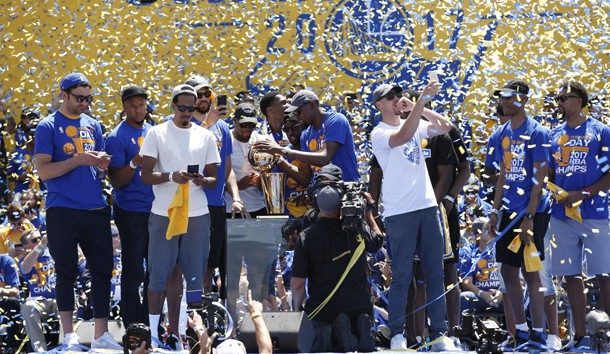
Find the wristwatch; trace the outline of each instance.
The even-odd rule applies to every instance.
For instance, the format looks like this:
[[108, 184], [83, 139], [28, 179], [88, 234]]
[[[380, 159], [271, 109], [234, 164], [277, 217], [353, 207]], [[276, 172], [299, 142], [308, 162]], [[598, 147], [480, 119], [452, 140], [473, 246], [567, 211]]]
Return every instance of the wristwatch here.
[[525, 214], [525, 217], [528, 219], [532, 220], [534, 218], [534, 214], [530, 213], [526, 213], [528, 214]]

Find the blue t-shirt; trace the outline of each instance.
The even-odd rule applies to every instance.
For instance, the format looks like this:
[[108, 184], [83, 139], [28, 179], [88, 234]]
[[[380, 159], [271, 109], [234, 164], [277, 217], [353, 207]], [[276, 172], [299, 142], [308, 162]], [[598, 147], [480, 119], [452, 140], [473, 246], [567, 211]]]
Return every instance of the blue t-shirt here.
[[[147, 133], [152, 126], [148, 123], [144, 123], [142, 128], [134, 128], [124, 121], [116, 126], [107, 138], [105, 144], [105, 149], [108, 154], [112, 156], [109, 167], [125, 167], [138, 154]], [[134, 212], [150, 212], [154, 196], [151, 185], [145, 184], [141, 181], [141, 166], [137, 166], [132, 178], [128, 184], [121, 188], [114, 188], [114, 200], [117, 206], [127, 211]]]
[[0, 254], [0, 287], [15, 287], [19, 288], [20, 284], [19, 279], [17, 267], [13, 259], [7, 254]]
[[[460, 273], [461, 277], [471, 276], [473, 279], [473, 284], [478, 288], [484, 291], [488, 291], [492, 289], [499, 290], [500, 282], [498, 264], [496, 261], [496, 247], [492, 247], [482, 253], [478, 248], [474, 250], [463, 260], [465, 261], [461, 264]], [[473, 265], [473, 261], [478, 260], [472, 273], [469, 272]], [[478, 259], [479, 255], [482, 258]]]
[[[571, 128], [564, 123], [552, 130], [551, 135], [551, 156], [550, 167], [555, 173], [555, 184], [567, 191], [581, 190], [592, 185], [608, 172], [610, 160], [610, 127], [592, 118], [588, 118], [584, 123], [575, 128]], [[584, 219], [608, 219], [608, 198], [606, 192], [602, 197], [598, 194], [583, 200], [580, 206], [581, 214]], [[566, 219], [565, 206], [555, 202], [552, 208], [552, 216], [558, 219]]]
[[[10, 156], [9, 164], [7, 170], [7, 175], [15, 174], [15, 177], [19, 177], [22, 173], [28, 173], [33, 176], [36, 175], [36, 170], [34, 162], [33, 152], [31, 152], [24, 148], [17, 148]], [[14, 193], [19, 193], [29, 188], [30, 182], [30, 176], [24, 181], [17, 180], [14, 189]]]
[[[534, 162], [544, 162], [548, 165], [549, 159], [550, 131], [546, 128], [531, 118], [527, 118], [519, 127], [513, 130], [510, 125], [510, 120], [499, 129], [499, 143], [495, 153], [495, 161], [505, 163], [505, 184], [503, 200], [504, 207], [512, 212], [524, 212], [529, 202], [532, 189], [534, 185]], [[543, 212], [548, 208], [549, 202], [548, 194], [542, 193], [537, 212]]]
[[[104, 143], [101, 125], [92, 117], [82, 114], [79, 118], [73, 119], [64, 116], [61, 112], [57, 111], [42, 120], [36, 129], [35, 142], [35, 154], [44, 154], [52, 156], [52, 162], [61, 162], [85, 151], [104, 151]], [[48, 191], [46, 202], [46, 207], [63, 207], [86, 210], [105, 208], [106, 203], [102, 193], [102, 186], [97, 167], [80, 165], [61, 176], [45, 181]]]
[[[39, 296], [50, 299], [54, 299], [56, 296], [55, 292], [56, 284], [55, 261], [50, 254], [48, 248], [46, 248], [42, 255], [39, 256], [34, 266], [29, 273], [25, 273], [22, 269], [22, 274], [27, 282], [31, 297], [37, 297]], [[22, 267], [23, 261], [22, 259], [20, 262], [20, 267]]]
[[[330, 110], [325, 115], [321, 125], [316, 130], [311, 124], [301, 135], [301, 150], [307, 152], [317, 152], [321, 150], [323, 144], [327, 141], [333, 141], [341, 144], [330, 161], [341, 168], [343, 173], [343, 180], [347, 182], [353, 181], [357, 181], [361, 178], [358, 170], [353, 135], [347, 118], [343, 115]], [[321, 167], [315, 167], [316, 171]], [[312, 181], [316, 180], [314, 175]]]
[[209, 129], [213, 134], [216, 140], [216, 143], [220, 157], [221, 162], [218, 166], [217, 179], [217, 183], [215, 189], [204, 189], [208, 201], [208, 205], [215, 206], [225, 206], [226, 203], [224, 195], [225, 189], [225, 172], [227, 157], [233, 154], [231, 135], [229, 127], [224, 121], [218, 120], [215, 124], [209, 127]]

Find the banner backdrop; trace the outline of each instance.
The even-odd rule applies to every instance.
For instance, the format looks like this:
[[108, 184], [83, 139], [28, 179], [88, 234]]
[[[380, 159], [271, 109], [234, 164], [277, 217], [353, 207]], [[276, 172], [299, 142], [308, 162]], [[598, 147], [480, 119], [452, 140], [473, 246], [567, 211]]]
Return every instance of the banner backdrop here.
[[475, 120], [488, 112], [488, 94], [509, 78], [520, 77], [531, 83], [534, 90], [530, 106], [533, 114], [542, 109], [544, 95], [556, 88], [558, 81], [568, 76], [583, 81], [594, 95], [605, 95], [610, 85], [606, 80], [610, 74], [609, 21], [610, 3], [604, 0], [470, 1], [392, 0], [254, 0], [232, 1], [225, 0], [105, 1], [3, 1], [0, 5], [0, 84], [9, 109], [19, 113], [23, 107], [35, 105], [45, 113], [53, 95], [58, 95], [59, 80], [69, 72], [82, 71], [95, 87], [92, 114], [110, 125], [117, 121], [122, 87], [131, 83], [148, 87], [159, 114], [169, 115], [169, 90], [195, 72], [211, 78], [215, 91], [232, 95], [244, 89], [259, 95], [272, 88], [288, 92], [297, 84], [313, 89], [324, 103], [332, 105], [343, 91], [359, 92], [367, 102], [375, 87], [382, 82], [393, 82], [416, 89], [427, 82], [427, 71], [438, 70], [445, 89], [436, 103], [461, 119]]

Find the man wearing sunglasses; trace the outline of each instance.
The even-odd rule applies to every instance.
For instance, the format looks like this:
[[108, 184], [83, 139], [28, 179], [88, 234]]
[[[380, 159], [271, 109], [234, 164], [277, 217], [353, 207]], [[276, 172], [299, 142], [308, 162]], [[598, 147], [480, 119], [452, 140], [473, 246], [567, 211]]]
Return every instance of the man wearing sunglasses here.
[[39, 230], [31, 230], [24, 233], [21, 237], [21, 242], [27, 253], [19, 265], [21, 273], [26, 281], [30, 292], [30, 296], [22, 306], [21, 312], [32, 347], [35, 352], [47, 350], [47, 345], [44, 334], [42, 324], [54, 319], [57, 313], [55, 261], [51, 256], [47, 246], [48, 244], [47, 237], [41, 237]]
[[198, 97], [192, 121], [208, 129], [213, 133], [221, 160], [218, 170], [217, 183], [215, 188], [205, 190], [208, 201], [208, 207], [210, 211], [211, 223], [210, 249], [208, 261], [208, 268], [205, 273], [204, 284], [206, 291], [212, 291], [212, 278], [217, 267], [221, 278], [218, 291], [221, 298], [226, 298], [226, 289], [223, 285], [226, 281], [226, 246], [227, 230], [225, 209], [226, 205], [224, 194], [226, 189], [233, 198], [231, 206], [231, 215], [238, 213], [246, 218], [250, 216], [241, 199], [232, 163], [233, 149], [229, 125], [223, 120], [227, 113], [227, 107], [223, 105], [218, 106], [210, 82], [201, 75], [193, 75], [184, 83], [192, 86], [197, 92]]
[[[538, 271], [527, 271], [525, 267], [524, 248], [533, 241], [540, 255], [525, 255], [539, 258], [544, 261], [544, 237], [548, 224], [548, 213], [549, 199], [542, 189], [548, 167], [549, 155], [549, 130], [531, 118], [526, 116], [525, 107], [528, 101], [529, 85], [521, 80], [514, 79], [509, 81], [500, 89], [495, 91], [493, 95], [498, 96], [504, 114], [510, 120], [499, 129], [498, 145], [494, 155], [495, 162], [499, 165], [500, 172], [498, 177], [492, 211], [489, 216], [490, 220], [486, 227], [494, 233], [499, 219], [500, 223], [497, 229], [506, 233], [496, 242], [497, 261], [502, 263], [501, 271], [516, 324], [515, 342], [517, 351], [527, 347], [539, 349], [546, 345], [547, 335], [543, 332], [544, 310], [544, 294], [541, 290], [541, 279]], [[519, 274], [520, 270], [525, 280], [530, 296], [530, 312], [532, 316], [532, 332], [527, 324], [524, 309], [523, 293]], [[517, 253], [511, 251], [508, 247], [517, 235], [521, 240], [522, 244]], [[511, 224], [511, 228], [504, 231]]]
[[[598, 281], [601, 295], [601, 303], [604, 310], [610, 313], [610, 279], [606, 274], [610, 273], [610, 253], [607, 192], [610, 187], [609, 163], [610, 159], [610, 127], [586, 115], [582, 110], [588, 105], [588, 94], [586, 89], [581, 83], [571, 80], [565, 80], [562, 84], [556, 98], [559, 114], [565, 122], [551, 131], [551, 158], [548, 179], [566, 192], [555, 197], [557, 202], [553, 204], [548, 234], [557, 246], [551, 248], [551, 270], [554, 275], [566, 277], [567, 292], [574, 322], [575, 336], [565, 349], [591, 350], [591, 341], [586, 335], [585, 317], [586, 313], [586, 296], [581, 275], [583, 271], [583, 254], [586, 254], [587, 273], [595, 275]], [[566, 207], [578, 207], [582, 218], [582, 223], [568, 216]]]
[[[140, 153], [143, 157], [142, 162], [142, 182], [153, 185], [154, 198], [148, 224], [149, 234], [149, 243], [148, 252], [150, 279], [148, 291], [149, 319], [150, 327], [157, 330], [166, 293], [166, 284], [177, 262], [186, 280], [188, 306], [200, 306], [203, 289], [203, 278], [208, 259], [210, 239], [210, 216], [205, 189], [212, 189], [216, 187], [218, 165], [221, 162], [216, 145], [216, 140], [211, 132], [191, 122], [192, 116], [196, 109], [197, 91], [190, 85], [178, 85], [172, 91], [171, 106], [175, 113], [173, 119], [162, 124], [152, 127], [146, 135]], [[167, 235], [170, 220], [168, 211], [180, 189], [178, 185], [188, 184], [188, 215], [181, 215], [188, 218], [186, 233], [177, 235]], [[168, 312], [171, 330], [178, 331], [179, 310], [169, 305]], [[175, 331], [167, 340], [172, 349], [182, 349], [182, 343]], [[187, 166], [195, 166], [197, 172], [187, 169]], [[157, 331], [153, 330], [152, 335], [157, 339]]]
[[[422, 144], [422, 139], [448, 133], [453, 126], [451, 122], [434, 111], [425, 108], [426, 104], [437, 94], [441, 86], [438, 82], [432, 81], [424, 89], [419, 100], [415, 104], [407, 98], [402, 96], [402, 87], [384, 84], [376, 88], [373, 94], [373, 104], [381, 112], [382, 121], [372, 131], [372, 143], [373, 151], [383, 171], [382, 193], [384, 197], [385, 215], [385, 224], [392, 251], [392, 271], [393, 275], [390, 289], [388, 310], [391, 334], [391, 349], [406, 349], [406, 339], [404, 335], [405, 313], [408, 291], [413, 274], [414, 251], [419, 244], [419, 254], [426, 280], [426, 292], [428, 299], [439, 299], [426, 306], [430, 322], [430, 338], [436, 342], [432, 347], [432, 351], [454, 351], [458, 349], [446, 335], [448, 328], [446, 320], [447, 313], [445, 299], [442, 295], [444, 290], [443, 263], [443, 242], [438, 213], [438, 206], [432, 185], [428, 176]], [[401, 113], [411, 111], [405, 120], [401, 120]], [[422, 115], [426, 115], [427, 121], [421, 119]]]
[[342, 168], [344, 181], [357, 181], [361, 178], [358, 169], [353, 136], [349, 122], [344, 115], [333, 111], [325, 111], [321, 108], [318, 96], [312, 91], [303, 89], [296, 93], [292, 99], [291, 104], [284, 113], [294, 113], [304, 124], [309, 125], [303, 132], [301, 137], [302, 141], [301, 145], [303, 152], [289, 149], [269, 140], [262, 140], [255, 144], [255, 148], [260, 151], [281, 155], [286, 158], [296, 159], [310, 165], [317, 166], [316, 170], [331, 162]]
[[35, 157], [37, 169], [41, 180], [45, 181], [48, 191], [46, 202], [47, 212], [46, 217], [49, 248], [56, 263], [57, 285], [57, 303], [62, 327], [65, 334], [63, 342], [68, 349], [79, 349], [79, 337], [74, 331], [72, 320], [74, 305], [74, 283], [78, 275], [77, 244], [83, 251], [92, 275], [92, 297], [94, 305], [95, 330], [91, 348], [121, 349], [108, 331], [110, 280], [112, 276], [113, 256], [110, 222], [110, 210], [102, 194], [101, 171], [106, 170], [111, 158], [104, 151], [104, 142], [100, 123], [85, 113], [93, 99], [90, 83], [82, 73], [74, 73], [66, 76], [60, 83], [62, 103], [59, 109], [41, 121], [36, 129], [35, 140]]

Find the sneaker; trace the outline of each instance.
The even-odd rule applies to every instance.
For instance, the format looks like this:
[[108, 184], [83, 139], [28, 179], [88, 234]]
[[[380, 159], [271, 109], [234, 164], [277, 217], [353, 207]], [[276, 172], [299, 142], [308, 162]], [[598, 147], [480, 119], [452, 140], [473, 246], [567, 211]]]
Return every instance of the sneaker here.
[[591, 340], [589, 336], [584, 336], [579, 339], [573, 339], [568, 342], [561, 350], [564, 351], [590, 351], [591, 349]]
[[546, 341], [546, 345], [549, 351], [558, 351], [562, 350], [562, 344], [558, 337], [557, 336], [553, 336], [552, 338], [549, 336]]
[[462, 352], [461, 348], [456, 347], [455, 343], [449, 338], [445, 336], [442, 336], [434, 340], [434, 342], [437, 342], [431, 345], [431, 351], [436, 352], [443, 352], [447, 351], [452, 352]]
[[390, 350], [406, 350], [407, 348], [406, 339], [402, 333], [394, 335], [391, 339], [390, 344]]
[[358, 341], [356, 337], [352, 334], [351, 327], [351, 322], [348, 316], [344, 313], [340, 313], [332, 322], [332, 337], [333, 349], [338, 352], [355, 352], [358, 348]]
[[74, 351], [79, 352], [83, 351], [82, 347], [79, 342], [80, 342], [80, 337], [74, 332], [69, 333], [65, 334], [61, 351]]
[[368, 315], [364, 314], [360, 314], [357, 320], [358, 334], [359, 335], [358, 342], [358, 352], [371, 352], [375, 351], [375, 340], [373, 336], [372, 329], [371, 321]]
[[108, 349], [123, 350], [123, 346], [119, 345], [115, 340], [110, 332], [105, 332], [103, 335], [96, 339], [94, 339], [91, 343], [91, 349]]
[[519, 351], [527, 346], [530, 338], [530, 334], [526, 331], [524, 331], [517, 329], [516, 334], [512, 342], [505, 341], [506, 344], [501, 346], [501, 350], [506, 352], [510, 352]]
[[176, 335], [172, 333], [171, 332], [165, 342], [166, 347], [170, 350], [173, 351], [181, 351], [184, 349], [183, 346], [182, 341], [179, 336]]
[[546, 350], [547, 335], [544, 333], [532, 330], [530, 333], [528, 341], [527, 347], [531, 349]]

